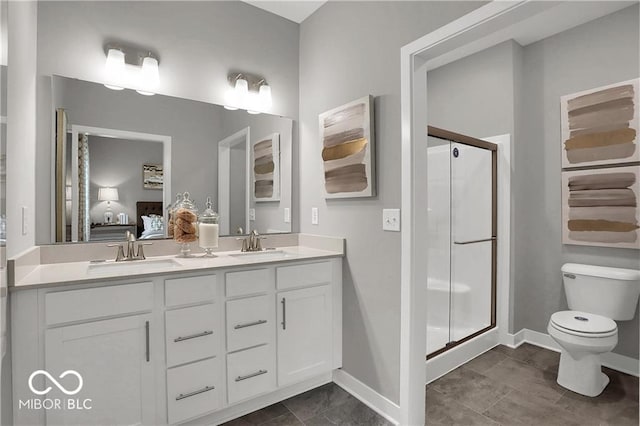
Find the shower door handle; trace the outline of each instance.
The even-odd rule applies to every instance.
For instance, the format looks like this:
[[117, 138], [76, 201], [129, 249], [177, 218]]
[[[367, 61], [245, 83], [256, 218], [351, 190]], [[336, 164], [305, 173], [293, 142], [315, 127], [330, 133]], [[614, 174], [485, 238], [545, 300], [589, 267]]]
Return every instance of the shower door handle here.
[[455, 241], [454, 244], [459, 245], [464, 245], [477, 243], [491, 241], [497, 240], [495, 236], [492, 236], [492, 237], [484, 239], [475, 240], [463, 241], [461, 242]]

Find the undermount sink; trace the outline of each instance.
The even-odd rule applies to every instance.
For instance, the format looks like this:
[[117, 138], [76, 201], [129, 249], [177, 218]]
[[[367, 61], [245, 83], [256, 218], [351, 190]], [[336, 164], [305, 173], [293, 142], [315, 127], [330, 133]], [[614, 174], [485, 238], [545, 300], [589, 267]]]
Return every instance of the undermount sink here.
[[292, 254], [286, 252], [282, 250], [262, 250], [264, 251], [250, 252], [243, 252], [230, 254], [229, 256], [245, 260], [267, 260], [282, 259], [292, 257]]
[[140, 273], [153, 272], [159, 270], [163, 270], [180, 266], [178, 262], [173, 259], [145, 259], [147, 260], [125, 261], [117, 262], [113, 261], [109, 261], [98, 263], [90, 263], [88, 269], [88, 274], [113, 273], [124, 273], [131, 272]]

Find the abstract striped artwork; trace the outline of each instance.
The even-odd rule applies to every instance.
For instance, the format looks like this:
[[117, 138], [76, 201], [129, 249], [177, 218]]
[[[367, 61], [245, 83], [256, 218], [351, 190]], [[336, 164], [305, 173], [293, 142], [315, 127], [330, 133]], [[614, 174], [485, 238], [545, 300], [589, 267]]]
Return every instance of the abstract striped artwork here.
[[342, 198], [369, 197], [375, 195], [375, 158], [373, 122], [373, 96], [367, 96], [319, 115], [320, 135], [322, 142], [322, 156], [324, 176], [325, 198]]
[[639, 111], [639, 80], [635, 79], [561, 97], [562, 135], [562, 168], [615, 164], [640, 161], [640, 153], [638, 149]]
[[274, 133], [253, 143], [252, 155], [253, 161], [252, 175], [253, 173], [253, 197], [255, 201], [279, 201], [279, 133]]
[[640, 166], [626, 166], [597, 169], [568, 171], [562, 172], [563, 221], [563, 244], [571, 244], [640, 249], [640, 212], [638, 205]]

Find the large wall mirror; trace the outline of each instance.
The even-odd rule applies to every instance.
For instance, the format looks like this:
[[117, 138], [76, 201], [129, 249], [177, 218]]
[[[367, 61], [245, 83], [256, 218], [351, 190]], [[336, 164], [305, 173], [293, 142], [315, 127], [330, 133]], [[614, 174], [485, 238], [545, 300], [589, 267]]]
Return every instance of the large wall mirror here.
[[179, 193], [188, 192], [200, 211], [204, 210], [206, 198], [210, 196], [219, 215], [222, 235], [245, 234], [254, 229], [262, 234], [291, 232], [291, 199], [292, 119], [265, 114], [253, 115], [241, 110], [231, 111], [217, 105], [160, 95], [144, 96], [132, 90], [112, 90], [101, 84], [63, 77], [52, 76], [52, 113], [55, 117], [52, 139], [52, 185], [55, 189], [51, 208], [52, 242], [86, 242], [122, 240], [127, 230], [143, 239], [166, 238], [167, 209]]

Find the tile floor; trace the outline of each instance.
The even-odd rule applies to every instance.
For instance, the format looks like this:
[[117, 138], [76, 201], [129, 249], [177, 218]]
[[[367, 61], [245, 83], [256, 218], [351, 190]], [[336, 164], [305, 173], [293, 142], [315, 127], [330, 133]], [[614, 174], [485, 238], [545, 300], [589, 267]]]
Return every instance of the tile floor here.
[[[428, 385], [426, 410], [427, 425], [496, 426], [526, 425], [547, 426], [561, 425], [598, 426], [639, 426], [638, 378], [604, 368], [605, 373], [611, 378], [611, 383], [598, 398], [584, 397], [564, 389], [555, 383], [560, 354], [525, 343], [514, 350], [503, 346], [498, 346]], [[313, 426], [328, 425], [378, 426], [389, 425], [387, 421], [335, 384], [328, 384], [229, 422], [225, 426], [272, 425], [286, 426], [303, 425]]]

